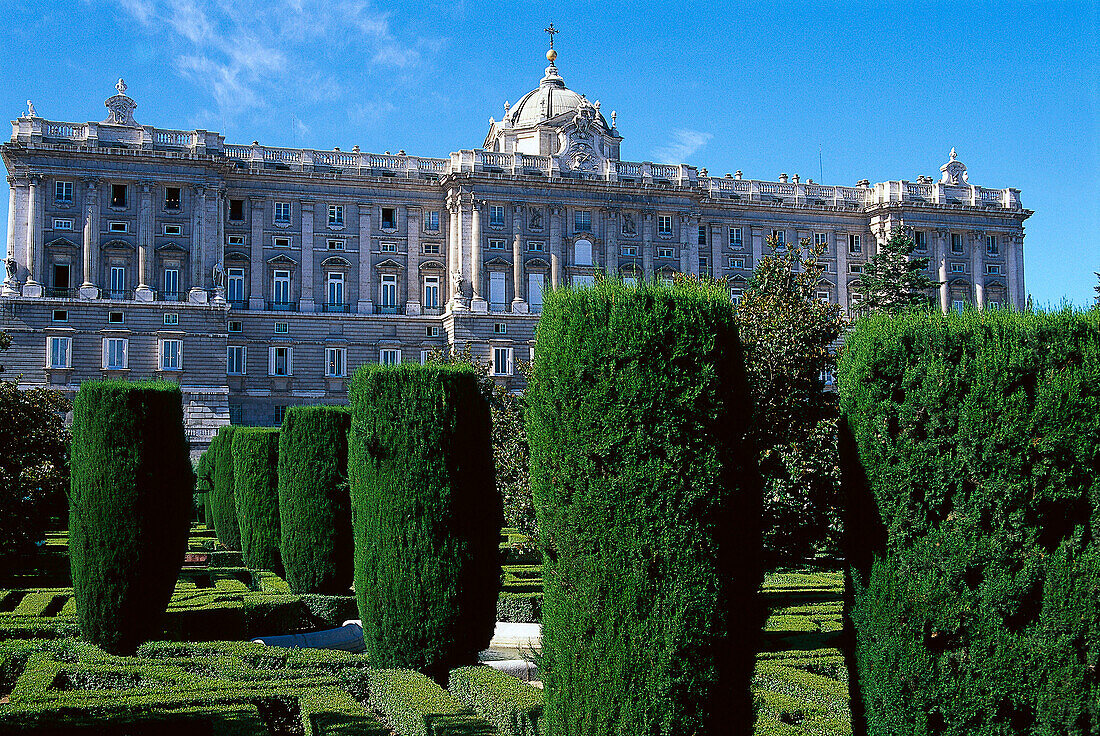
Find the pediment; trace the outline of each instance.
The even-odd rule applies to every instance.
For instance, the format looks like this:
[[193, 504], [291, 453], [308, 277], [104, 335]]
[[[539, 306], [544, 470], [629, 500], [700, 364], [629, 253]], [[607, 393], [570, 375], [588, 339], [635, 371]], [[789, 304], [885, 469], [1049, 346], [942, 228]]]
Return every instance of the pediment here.
[[267, 263], [273, 265], [295, 266], [299, 263], [285, 254], [281, 253], [271, 258], [267, 259]]
[[999, 276], [994, 276], [986, 279], [984, 283], [986, 287], [991, 287], [1006, 288], [1006, 284], [1003, 277]]
[[133, 250], [136, 248], [133, 244], [121, 239], [112, 239], [102, 244], [101, 248], [106, 249], [126, 249]]
[[155, 247], [155, 251], [160, 252], [171, 251], [183, 253], [187, 253], [187, 250], [173, 241], [169, 241]]
[[239, 261], [250, 261], [250, 256], [247, 252], [238, 250], [226, 250], [224, 257], [226, 261], [232, 260]]
[[447, 269], [442, 262], [434, 260], [428, 260], [420, 263], [420, 270], [436, 270], [443, 271]]
[[61, 247], [78, 248], [77, 244], [63, 237], [59, 237], [45, 244], [48, 247], [52, 247], [56, 248]]
[[656, 269], [656, 273], [671, 274], [679, 273], [679, 270], [668, 265], [664, 264]]
[[729, 278], [729, 282], [743, 283], [747, 283], [747, 279], [741, 274], [736, 274]]
[[970, 287], [970, 281], [964, 277], [956, 277], [948, 280], [948, 284], [951, 286], [961, 286]]
[[619, 270], [620, 274], [635, 276], [641, 273], [641, 268], [636, 264], [632, 263], [628, 263], [621, 266]]
[[343, 267], [347, 267], [351, 265], [350, 261], [343, 257], [334, 255], [327, 258], [321, 261], [321, 265], [327, 267], [339, 266]]
[[550, 263], [544, 259], [539, 257], [534, 257], [525, 261], [525, 266], [529, 268], [543, 268], [550, 269]]
[[376, 264], [374, 268], [390, 270], [397, 270], [404, 269], [404, 264], [389, 258], [388, 258]]
[[511, 267], [511, 262], [499, 256], [498, 256], [486, 261], [485, 265], [493, 267]]

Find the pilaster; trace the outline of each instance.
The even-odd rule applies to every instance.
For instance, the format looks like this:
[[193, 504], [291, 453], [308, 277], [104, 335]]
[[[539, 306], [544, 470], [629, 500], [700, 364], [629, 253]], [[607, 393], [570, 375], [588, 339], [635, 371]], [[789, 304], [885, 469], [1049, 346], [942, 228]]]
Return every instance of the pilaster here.
[[558, 289], [561, 283], [562, 265], [562, 249], [561, 220], [564, 209], [561, 205], [551, 204], [548, 209], [548, 215], [549, 219], [548, 228], [550, 242], [551, 280], [551, 289]]
[[140, 184], [139, 203], [139, 211], [137, 223], [138, 267], [138, 284], [135, 290], [135, 301], [153, 302], [154, 294], [149, 284], [152, 280], [151, 267], [154, 230], [154, 217], [152, 209], [152, 194], [155, 183], [143, 180]]
[[357, 205], [359, 216], [359, 240], [358, 297], [357, 312], [361, 314], [369, 314], [373, 312], [372, 292], [373, 272], [371, 242], [371, 220], [372, 204], [360, 201]]
[[512, 249], [513, 263], [513, 288], [514, 296], [511, 307], [512, 313], [526, 313], [530, 310], [525, 295], [526, 283], [526, 278], [523, 260], [524, 256], [522, 244], [522, 230], [525, 212], [525, 204], [521, 203], [513, 203], [512, 211], [513, 235]]
[[250, 310], [261, 310], [265, 308], [264, 260], [263, 256], [265, 215], [267, 202], [265, 197], [249, 197], [251, 225], [250, 259], [249, 269], [250, 277], [248, 306]]
[[84, 299], [97, 299], [99, 295], [99, 289], [96, 283], [98, 254], [98, 242], [100, 222], [100, 209], [98, 191], [99, 180], [95, 178], [88, 178], [83, 180], [86, 185], [86, 190], [84, 200], [84, 223], [82, 263], [84, 280], [79, 289], [79, 298]]
[[406, 211], [407, 239], [407, 290], [406, 315], [417, 315], [421, 314], [420, 256], [420, 238], [422, 215], [421, 207], [408, 207]]
[[25, 257], [28, 274], [22, 290], [23, 296], [32, 297], [41, 297], [43, 293], [42, 285], [38, 280], [41, 276], [41, 251], [42, 230], [41, 226], [42, 210], [39, 202], [41, 191], [41, 177], [35, 173], [28, 177], [27, 221]]
[[190, 289], [188, 295], [188, 301], [194, 303], [207, 303], [207, 294], [203, 286], [203, 246], [206, 234], [206, 188], [202, 186], [193, 186], [192, 190], [193, 200], [192, 232], [189, 257], [190, 267]]
[[471, 312], [488, 313], [488, 302], [483, 296], [484, 285], [482, 281], [483, 272], [481, 217], [481, 210], [484, 204], [481, 200], [471, 199], [471, 220], [470, 247], [471, 259], [469, 272], [472, 289], [472, 297], [470, 306]]
[[301, 245], [300, 290], [299, 311], [306, 313], [315, 311], [314, 290], [315, 275], [313, 265], [314, 243], [314, 202], [310, 200], [301, 200]]

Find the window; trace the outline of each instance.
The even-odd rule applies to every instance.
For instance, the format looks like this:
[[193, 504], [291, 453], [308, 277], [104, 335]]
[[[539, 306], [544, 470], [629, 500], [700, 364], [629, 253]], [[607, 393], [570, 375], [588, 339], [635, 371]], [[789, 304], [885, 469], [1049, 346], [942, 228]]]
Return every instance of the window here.
[[989, 301], [986, 305], [988, 310], [995, 311], [1000, 310], [1002, 304], [998, 301]]
[[334, 307], [342, 307], [346, 303], [344, 297], [344, 272], [329, 272], [327, 275], [327, 289], [328, 305]]
[[631, 257], [637, 257], [637, 245], [622, 245], [620, 248], [620, 252], [622, 256]]
[[489, 210], [489, 223], [491, 227], [503, 227], [505, 223], [505, 210], [504, 206], [498, 205], [490, 205]]
[[729, 260], [729, 268], [734, 269], [745, 269], [745, 258], [740, 258], [730, 257]]
[[384, 366], [395, 366], [401, 364], [401, 351], [398, 349], [380, 349], [380, 364]]
[[999, 255], [999, 243], [996, 235], [987, 235], [987, 254], [995, 256]]
[[344, 227], [344, 205], [336, 204], [330, 204], [328, 207], [328, 226], [340, 228]]
[[327, 249], [341, 251], [345, 250], [345, 241], [341, 239], [327, 239]]
[[505, 240], [501, 239], [488, 239], [488, 248], [495, 250], [500, 250], [505, 248]]
[[830, 302], [830, 295], [829, 291], [817, 291], [816, 296], [819, 301], [827, 303]]
[[380, 251], [382, 252], [397, 253], [397, 244], [394, 242], [382, 242], [380, 245]]
[[243, 331], [243, 322], [239, 321], [229, 321], [227, 325], [227, 331], [232, 333], [234, 332], [239, 333]]
[[773, 229], [771, 235], [776, 248], [783, 248], [786, 244], [786, 234], [785, 230], [777, 229]]
[[274, 332], [277, 334], [288, 334], [289, 330], [289, 323], [282, 321], [278, 321], [274, 323]]
[[229, 414], [230, 424], [235, 425], [239, 425], [243, 424], [243, 410], [241, 405], [237, 404], [229, 404]]
[[175, 326], [179, 324], [179, 318], [178, 313], [165, 313], [163, 316], [163, 324], [170, 326]]
[[986, 274], [993, 274], [997, 275], [1001, 274], [1001, 266], [998, 264], [988, 264], [986, 270]]
[[174, 339], [161, 340], [160, 361], [160, 370], [180, 370], [182, 365], [182, 340]]
[[545, 280], [545, 275], [541, 273], [528, 273], [528, 286], [527, 293], [529, 306], [532, 312], [540, 312], [543, 304], [543, 296]]
[[674, 258], [675, 256], [673, 247], [660, 246], [656, 248], [658, 258]]
[[914, 249], [918, 252], [927, 252], [927, 232], [923, 231], [914, 231]]
[[120, 311], [112, 311], [108, 313], [108, 324], [124, 324], [125, 319], [124, 317], [124, 313]]
[[342, 377], [346, 376], [346, 348], [338, 347], [330, 347], [326, 349], [326, 377]]
[[288, 376], [292, 375], [292, 348], [287, 346], [270, 347], [269, 362], [269, 374], [275, 376]]
[[110, 267], [110, 285], [109, 292], [110, 298], [117, 299], [124, 298], [126, 286], [126, 271], [125, 267], [117, 266]]
[[739, 288], [730, 288], [730, 296], [731, 300], [734, 305], [740, 305], [743, 294], [743, 289]]
[[707, 276], [711, 275], [710, 268], [710, 262], [709, 257], [704, 255], [699, 255], [699, 270], [701, 275]]
[[291, 240], [289, 237], [281, 236], [274, 236], [273, 239], [273, 246], [277, 248], [290, 248], [291, 244]]
[[672, 215], [658, 215], [658, 235], [662, 237], [671, 237], [673, 232], [672, 227]]
[[57, 203], [71, 204], [73, 201], [73, 182], [67, 181], [55, 181], [55, 199]]
[[392, 274], [385, 274], [381, 276], [380, 287], [380, 303], [383, 308], [390, 309], [395, 309], [397, 305], [397, 276]]
[[381, 208], [381, 229], [386, 230], [397, 230], [397, 212], [396, 208]]
[[228, 235], [227, 238], [227, 242], [229, 246], [237, 246], [244, 247], [244, 235]]
[[103, 342], [103, 368], [107, 370], [122, 370], [127, 368], [127, 339], [123, 338], [105, 338]]
[[234, 221], [242, 221], [244, 218], [244, 199], [229, 199], [229, 220]]
[[698, 228], [698, 236], [697, 243], [700, 245], [707, 245], [707, 225], [699, 225]]
[[425, 337], [438, 337], [440, 333], [439, 330], [440, 329], [438, 325], [426, 325]]
[[512, 365], [513, 349], [510, 347], [493, 347], [493, 375], [512, 375]]
[[123, 184], [115, 184], [111, 186], [111, 194], [110, 207], [126, 208], [127, 204], [127, 186]]
[[731, 249], [740, 249], [743, 247], [742, 232], [742, 228], [738, 227], [730, 227], [729, 232], [729, 245]]
[[128, 232], [128, 223], [123, 221], [111, 221], [108, 225], [108, 231], [114, 233], [124, 233]]
[[819, 232], [815, 232], [813, 235], [813, 240], [814, 246], [826, 250], [828, 245], [828, 237], [827, 233]]
[[289, 270], [276, 270], [273, 274], [273, 302], [277, 305], [286, 305], [291, 303], [291, 275]]
[[71, 231], [73, 228], [73, 221], [70, 219], [53, 219], [53, 229], [58, 230], [67, 230]]
[[440, 211], [431, 210], [424, 213], [424, 230], [430, 232], [438, 232], [440, 227]]
[[47, 361], [48, 359], [47, 367], [53, 369], [67, 369], [71, 367], [71, 338], [67, 337], [48, 337]]
[[592, 227], [591, 211], [585, 210], [578, 210], [574, 212], [574, 232], [590, 232]]
[[279, 201], [274, 202], [274, 222], [280, 224], [289, 224], [291, 221], [291, 202]]
[[163, 284], [162, 299], [170, 301], [174, 301], [178, 300], [179, 294], [179, 269], [165, 269], [163, 273]]
[[949, 270], [953, 273], [965, 273], [965, 264], [961, 263], [952, 263]]
[[431, 309], [435, 309], [439, 308], [440, 302], [440, 279], [436, 276], [431, 276], [424, 279], [424, 288], [423, 307]]
[[527, 241], [527, 251], [532, 252], [545, 252], [545, 245], [543, 241]]
[[441, 254], [441, 246], [439, 243], [435, 243], [425, 242], [422, 246], [423, 253], [428, 254]]
[[503, 311], [505, 306], [506, 278], [506, 274], [501, 271], [492, 271], [489, 275], [489, 297], [490, 307], [495, 311]]
[[848, 234], [848, 250], [850, 254], [862, 254], [861, 236], [857, 234]]
[[963, 254], [963, 239], [962, 235], [953, 233], [951, 236], [952, 252], [956, 254]]
[[953, 300], [952, 305], [952, 311], [960, 313], [965, 310], [966, 304], [964, 300]]
[[227, 300], [232, 303], [241, 303], [245, 301], [245, 272], [244, 268], [229, 268], [227, 271]]
[[637, 277], [633, 276], [624, 276], [623, 281], [624, 285], [630, 286], [632, 287], [637, 285]]
[[849, 273], [854, 274], [858, 274], [862, 272], [862, 265], [857, 263], [850, 263], [849, 266]]
[[52, 319], [56, 322], [68, 322], [68, 315], [67, 310], [53, 310], [53, 315]]
[[54, 288], [59, 290], [58, 294], [63, 296], [67, 294], [67, 289], [69, 288], [70, 274], [70, 265], [66, 263], [54, 263], [53, 268]]
[[432, 358], [433, 350], [421, 350], [420, 355], [420, 364], [423, 365], [427, 364]]
[[180, 209], [181, 203], [181, 191], [179, 187], [165, 187], [165, 193], [164, 208], [168, 210], [176, 210]]
[[178, 236], [182, 235], [182, 226], [177, 224], [165, 224], [163, 227], [163, 231], [164, 235], [169, 236]]
[[574, 245], [574, 264], [581, 266], [589, 266], [593, 265], [593, 246], [592, 242], [583, 238], [576, 241]]
[[494, 334], [498, 334], [502, 335], [507, 333], [507, 323], [494, 323]]
[[273, 421], [275, 425], [281, 425], [285, 417], [287, 407], [283, 405], [273, 406]]
[[245, 350], [245, 346], [227, 346], [227, 374], [232, 375], [244, 375], [246, 371]]

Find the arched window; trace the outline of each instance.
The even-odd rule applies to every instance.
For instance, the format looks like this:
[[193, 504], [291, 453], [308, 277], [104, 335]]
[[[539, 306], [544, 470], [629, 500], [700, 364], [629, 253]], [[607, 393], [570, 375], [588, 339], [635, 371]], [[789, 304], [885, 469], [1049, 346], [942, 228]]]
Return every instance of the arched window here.
[[592, 255], [593, 247], [591, 241], [584, 239], [578, 239], [574, 245], [574, 264], [580, 266], [589, 266], [593, 265]]

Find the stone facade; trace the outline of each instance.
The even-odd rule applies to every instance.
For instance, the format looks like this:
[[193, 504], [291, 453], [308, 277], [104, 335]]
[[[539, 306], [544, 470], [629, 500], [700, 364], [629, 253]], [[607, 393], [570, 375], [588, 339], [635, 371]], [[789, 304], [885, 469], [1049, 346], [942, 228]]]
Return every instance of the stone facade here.
[[4, 363], [26, 385], [50, 385], [72, 392], [83, 379], [106, 376], [165, 377], [182, 384], [191, 439], [201, 449], [222, 423], [273, 424], [288, 404], [345, 402], [347, 377], [363, 362], [419, 361], [430, 351], [467, 346], [512, 388], [523, 387], [516, 364], [529, 359], [544, 288], [591, 282], [600, 270], [630, 278], [670, 278], [677, 272], [725, 277], [736, 300], [773, 233], [789, 246], [806, 237], [827, 249], [819, 296], [847, 307], [858, 298], [860, 267], [895, 226], [913, 229], [921, 254], [930, 256], [942, 308], [1024, 306], [1023, 221], [1029, 216], [1016, 189], [989, 189], [969, 184], [967, 169], [952, 152], [939, 177], [842, 187], [781, 175], [776, 182], [712, 176], [697, 167], [619, 160], [621, 135], [599, 106], [567, 88], [551, 55], [543, 80], [491, 126], [482, 147], [439, 159], [416, 156], [226, 144], [217, 132], [168, 130], [141, 125], [121, 79], [102, 123], [60, 123], [39, 118], [33, 109], [13, 122], [12, 138], [0, 150], [10, 176], [7, 277], [0, 292], [0, 327], [15, 338]]

